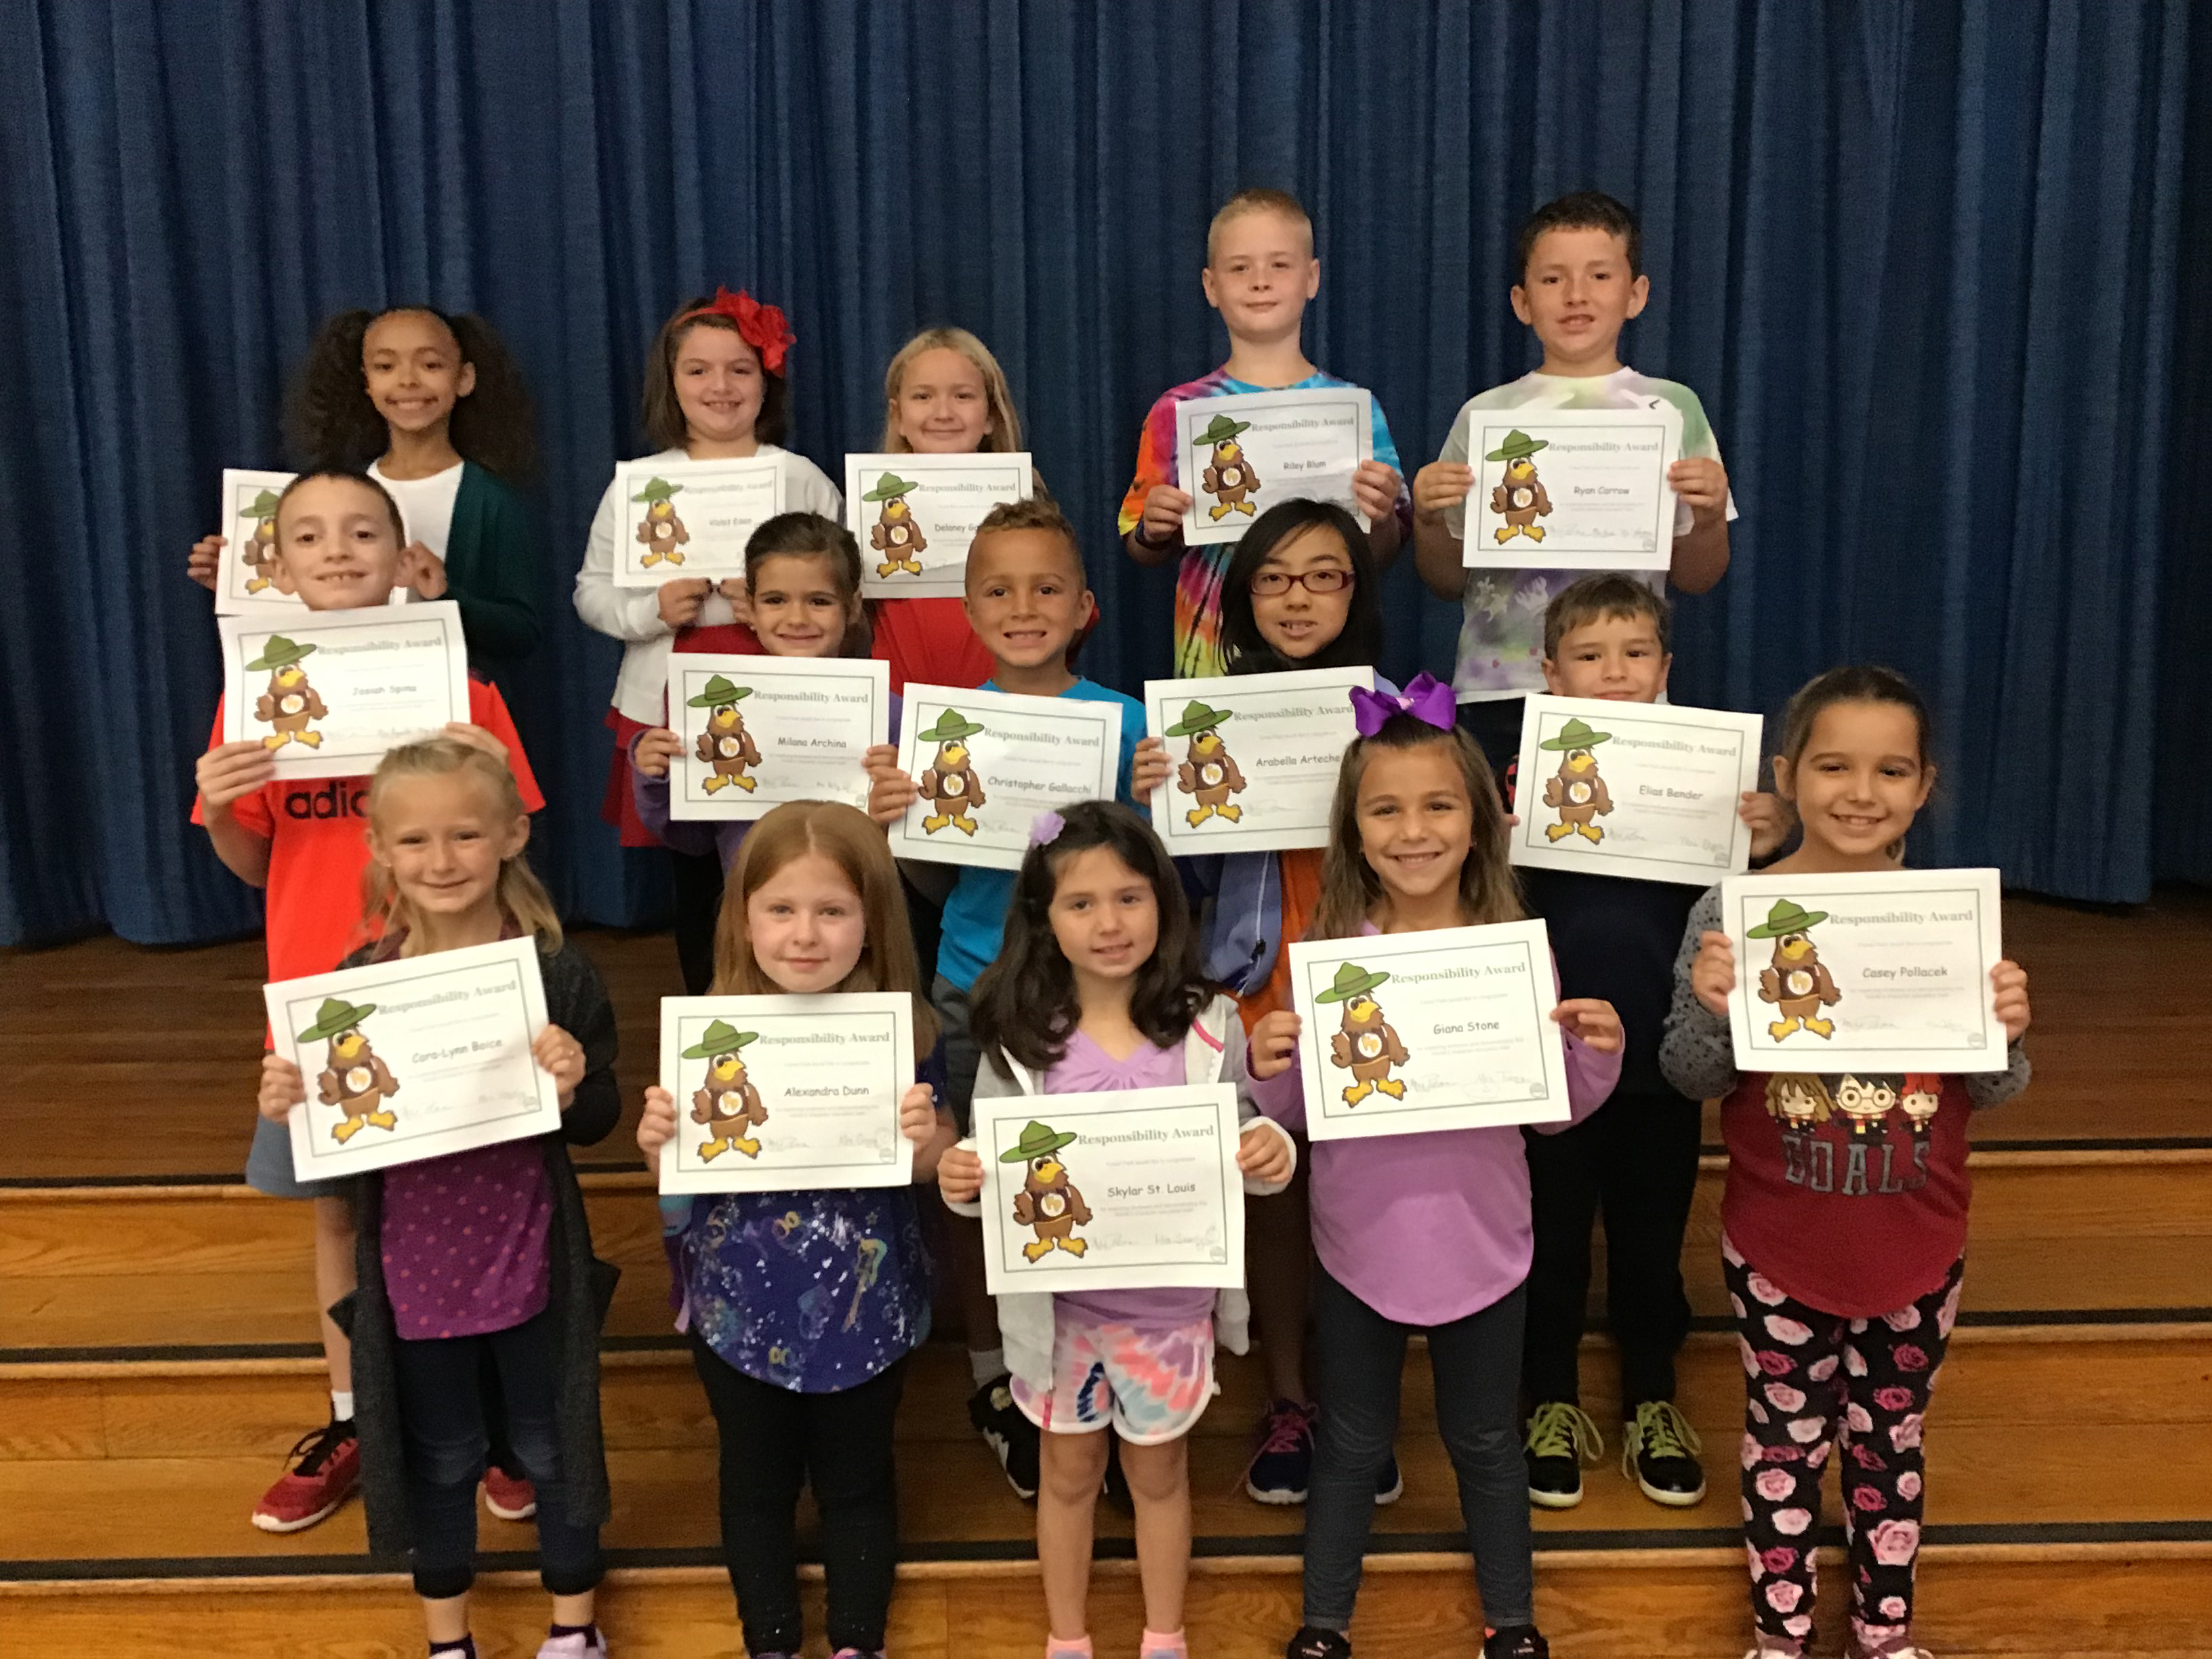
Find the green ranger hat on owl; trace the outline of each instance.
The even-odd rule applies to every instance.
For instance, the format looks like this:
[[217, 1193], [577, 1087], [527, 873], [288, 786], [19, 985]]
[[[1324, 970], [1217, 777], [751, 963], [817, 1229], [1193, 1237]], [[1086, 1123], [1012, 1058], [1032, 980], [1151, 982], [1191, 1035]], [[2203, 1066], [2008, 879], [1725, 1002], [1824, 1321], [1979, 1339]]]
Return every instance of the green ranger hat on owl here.
[[1001, 1164], [1025, 1163], [1069, 1145], [1079, 1137], [1073, 1132], [1057, 1133], [1041, 1122], [1031, 1121], [1024, 1128], [1017, 1145], [1000, 1156]]
[[1370, 991], [1387, 981], [1392, 976], [1386, 971], [1366, 970], [1356, 963], [1346, 962], [1338, 967], [1331, 989], [1316, 994], [1316, 1003], [1339, 1003]]
[[356, 1026], [375, 1011], [374, 1005], [353, 1005], [340, 998], [332, 997], [325, 1000], [313, 1023], [298, 1034], [297, 1042], [307, 1042], [327, 1040]]
[[717, 1018], [711, 1022], [699, 1042], [682, 1051], [681, 1057], [690, 1059], [710, 1058], [734, 1053], [758, 1040], [758, 1032], [740, 1032], [726, 1021]]
[[876, 486], [861, 497], [865, 502], [881, 502], [900, 497], [920, 487], [918, 481], [905, 481], [891, 471], [881, 474]]
[[1249, 429], [1251, 422], [1235, 420], [1224, 414], [1215, 414], [1203, 432], [1194, 434], [1191, 441], [1194, 446], [1214, 446], [1235, 437]]
[[1539, 748], [1554, 751], [1587, 750], [1610, 739], [1611, 733], [1595, 731], [1579, 718], [1571, 718], [1554, 738], [1540, 742]]
[[282, 635], [272, 635], [266, 641], [259, 655], [244, 665], [249, 672], [276, 669], [297, 664], [319, 648], [314, 643], [301, 645]]
[[273, 519], [276, 514], [280, 499], [277, 494], [264, 487], [260, 489], [255, 498], [244, 510], [244, 516], [264, 520]]
[[676, 493], [679, 493], [684, 487], [679, 484], [672, 484], [662, 478], [656, 477], [650, 479], [637, 494], [629, 498], [634, 501], [657, 504], [669, 501]]
[[1779, 900], [1771, 908], [1766, 922], [1746, 930], [1748, 939], [1773, 939], [1805, 932], [1826, 919], [1828, 913], [1806, 910], [1793, 900]]
[[1164, 735], [1167, 737], [1194, 736], [1214, 729], [1233, 715], [1232, 711], [1214, 709], [1200, 700], [1188, 702], [1180, 720], [1165, 729]]
[[966, 718], [955, 709], [945, 708], [930, 728], [918, 734], [920, 741], [942, 743], [963, 739], [984, 732], [984, 726]]
[[1485, 459], [1489, 461], [1509, 461], [1527, 459], [1548, 446], [1548, 440], [1533, 439], [1522, 430], [1512, 429], [1498, 449], [1488, 453]]
[[716, 674], [711, 677], [702, 692], [686, 700], [686, 707], [709, 708], [732, 704], [751, 695], [751, 688], [738, 687], [723, 675]]

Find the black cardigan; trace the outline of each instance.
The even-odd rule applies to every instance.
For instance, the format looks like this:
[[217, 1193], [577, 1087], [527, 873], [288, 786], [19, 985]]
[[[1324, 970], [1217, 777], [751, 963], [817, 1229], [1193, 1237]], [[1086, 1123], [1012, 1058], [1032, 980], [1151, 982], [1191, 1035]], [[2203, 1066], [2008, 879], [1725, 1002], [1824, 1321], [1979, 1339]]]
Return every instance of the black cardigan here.
[[[556, 1435], [568, 1520], [579, 1527], [602, 1525], [611, 1510], [599, 1413], [599, 1337], [620, 1270], [594, 1257], [580, 1188], [567, 1150], [568, 1145], [594, 1145], [612, 1131], [621, 1104], [614, 1073], [617, 1032], [611, 1001], [596, 969], [578, 948], [565, 945], [539, 956], [549, 1020], [575, 1037], [584, 1050], [586, 1072], [564, 1115], [562, 1133], [540, 1137], [553, 1203], [549, 1243], [554, 1346], [557, 1358]], [[357, 1290], [331, 1311], [351, 1338], [356, 1413], [370, 1550], [376, 1554], [403, 1554], [411, 1547], [395, 1363], [396, 1330], [382, 1276], [380, 1172], [351, 1177], [348, 1184], [356, 1226]], [[349, 957], [343, 966], [356, 966], [372, 957], [374, 946]]]

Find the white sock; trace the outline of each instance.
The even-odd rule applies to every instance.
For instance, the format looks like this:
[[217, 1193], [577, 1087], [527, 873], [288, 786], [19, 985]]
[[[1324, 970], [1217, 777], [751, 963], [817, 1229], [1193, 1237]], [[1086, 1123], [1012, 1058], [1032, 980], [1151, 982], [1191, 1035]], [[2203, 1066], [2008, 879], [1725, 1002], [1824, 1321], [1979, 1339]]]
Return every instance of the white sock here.
[[334, 1420], [346, 1422], [352, 1420], [355, 1410], [354, 1395], [350, 1390], [343, 1391], [333, 1389], [331, 1395], [332, 1405]]
[[982, 1351], [969, 1349], [968, 1354], [975, 1385], [978, 1388], [993, 1382], [1006, 1373], [1007, 1369], [1003, 1346], [993, 1349]]

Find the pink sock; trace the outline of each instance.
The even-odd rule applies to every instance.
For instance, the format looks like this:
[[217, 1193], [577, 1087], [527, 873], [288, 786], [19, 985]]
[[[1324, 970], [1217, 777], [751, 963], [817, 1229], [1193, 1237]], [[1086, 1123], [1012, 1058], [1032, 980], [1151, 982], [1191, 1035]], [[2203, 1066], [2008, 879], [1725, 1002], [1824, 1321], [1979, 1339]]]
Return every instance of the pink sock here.
[[1180, 1630], [1167, 1634], [1146, 1629], [1143, 1633], [1140, 1643], [1140, 1659], [1189, 1659], [1185, 1632]]
[[1076, 1638], [1060, 1638], [1048, 1636], [1045, 1659], [1094, 1659], [1091, 1638], [1087, 1634]]

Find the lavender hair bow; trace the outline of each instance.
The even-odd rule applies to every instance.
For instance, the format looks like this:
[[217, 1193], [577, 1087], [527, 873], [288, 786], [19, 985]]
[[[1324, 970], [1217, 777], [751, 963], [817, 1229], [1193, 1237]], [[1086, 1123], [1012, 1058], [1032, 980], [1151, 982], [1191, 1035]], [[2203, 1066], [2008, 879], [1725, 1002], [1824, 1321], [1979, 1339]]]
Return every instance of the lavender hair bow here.
[[1391, 718], [1407, 714], [1439, 729], [1449, 731], [1455, 726], [1456, 706], [1453, 689], [1425, 672], [1418, 675], [1400, 695], [1382, 693], [1355, 686], [1349, 691], [1358, 732], [1362, 738], [1374, 737]]

